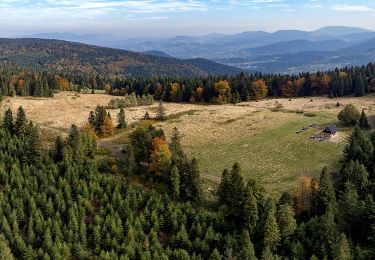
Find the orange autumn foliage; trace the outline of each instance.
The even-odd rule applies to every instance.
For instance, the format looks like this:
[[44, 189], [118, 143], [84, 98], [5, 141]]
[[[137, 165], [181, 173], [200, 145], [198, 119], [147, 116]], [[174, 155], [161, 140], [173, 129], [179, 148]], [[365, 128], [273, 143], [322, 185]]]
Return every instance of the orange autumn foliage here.
[[268, 92], [268, 88], [263, 80], [259, 80], [252, 82], [251, 89], [253, 96], [255, 99], [256, 100], [261, 100], [265, 98], [267, 96]]
[[301, 214], [305, 212], [309, 212], [311, 205], [311, 197], [312, 191], [313, 189], [317, 189], [316, 185], [318, 185], [316, 183], [312, 182], [311, 177], [307, 176], [301, 176], [298, 181], [298, 185], [292, 190], [292, 194], [294, 198], [295, 204], [295, 209], [297, 214]]
[[81, 131], [82, 132], [83, 132], [87, 134], [95, 140], [99, 139], [98, 138], [98, 137], [95, 131], [91, 125], [87, 122], [82, 126]]
[[171, 95], [172, 101], [177, 101], [178, 95], [179, 90], [180, 92], [180, 85], [177, 83], [172, 83], [171, 85], [171, 89], [170, 93]]
[[68, 80], [63, 77], [57, 75], [56, 78], [56, 80], [58, 84], [60, 90], [62, 90], [66, 91], [70, 89], [70, 84]]
[[152, 148], [151, 152], [149, 170], [159, 175], [165, 173], [169, 170], [171, 162], [172, 155], [167, 142], [166, 141], [166, 140], [160, 137], [155, 137], [152, 142]]
[[112, 135], [114, 131], [114, 127], [113, 122], [110, 116], [107, 115], [104, 120], [103, 125], [103, 137], [108, 137]]

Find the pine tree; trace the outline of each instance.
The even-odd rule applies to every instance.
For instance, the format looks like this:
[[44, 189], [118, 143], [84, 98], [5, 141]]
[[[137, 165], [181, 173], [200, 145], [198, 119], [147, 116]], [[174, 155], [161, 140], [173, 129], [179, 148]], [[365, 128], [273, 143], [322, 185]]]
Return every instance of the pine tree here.
[[226, 206], [226, 213], [228, 217], [233, 218], [234, 221], [242, 219], [243, 215], [243, 207], [245, 199], [245, 186], [243, 178], [241, 174], [241, 169], [239, 164], [235, 163], [232, 168], [231, 172], [229, 173], [225, 171], [223, 173], [223, 177], [218, 189], [219, 203]]
[[127, 125], [125, 117], [125, 112], [123, 106], [122, 108], [121, 106], [120, 111], [118, 115], [118, 123], [117, 128], [119, 129], [123, 129], [127, 127]]
[[186, 156], [185, 155], [183, 151], [181, 143], [181, 139], [180, 134], [177, 128], [174, 128], [172, 134], [171, 141], [169, 145], [172, 155], [172, 162], [178, 166], [181, 164], [181, 160], [185, 159]]
[[61, 136], [57, 136], [55, 142], [55, 161], [58, 162], [63, 160], [63, 154], [64, 142]]
[[336, 243], [333, 247], [333, 259], [336, 260], [349, 260], [353, 259], [353, 257], [351, 253], [349, 244], [344, 233], [341, 233]]
[[14, 131], [14, 126], [12, 112], [10, 108], [9, 109], [5, 111], [3, 121], [3, 127], [9, 131], [11, 133], [15, 132]]
[[280, 231], [275, 217], [275, 212], [274, 205], [275, 204], [271, 203], [271, 206], [266, 214], [266, 217], [264, 227], [264, 236], [263, 243], [265, 248], [269, 248], [271, 251], [275, 251], [277, 248], [279, 244], [281, 239], [280, 235]]
[[172, 193], [175, 200], [179, 198], [180, 192], [180, 178], [178, 169], [176, 165], [173, 165], [171, 168], [170, 178], [171, 188], [171, 193]]
[[15, 133], [21, 136], [24, 136], [26, 131], [27, 121], [24, 109], [23, 109], [21, 105], [18, 109], [17, 114], [17, 115], [14, 127], [15, 129]]
[[359, 120], [359, 124], [360, 128], [364, 129], [368, 129], [371, 128], [366, 115], [363, 109], [361, 115], [361, 116]]
[[12, 255], [11, 249], [10, 249], [4, 236], [1, 233], [0, 238], [0, 259], [2, 259], [13, 260], [14, 258], [13, 253]]
[[344, 154], [347, 161], [347, 162], [359, 160], [358, 161], [368, 167], [371, 165], [371, 157], [374, 151], [374, 148], [370, 140], [361, 132], [359, 128], [356, 128], [353, 132], [352, 134], [349, 138], [347, 144], [344, 149]]
[[278, 225], [280, 228], [280, 233], [282, 238], [286, 238], [292, 235], [294, 232], [297, 226], [296, 219], [295, 221], [293, 209], [289, 204], [281, 204], [277, 212], [277, 219]]
[[53, 244], [53, 243], [50, 230], [51, 229], [47, 228], [44, 235], [43, 246], [43, 247], [47, 252], [51, 252], [51, 251]]
[[358, 193], [363, 198], [367, 197], [367, 192], [370, 184], [369, 179], [368, 180], [369, 175], [364, 165], [362, 164], [357, 160], [356, 162], [350, 161], [349, 163], [342, 171], [343, 178], [345, 182], [349, 182], [353, 184], [355, 186]]
[[33, 126], [32, 122], [30, 122], [28, 128], [26, 147], [26, 153], [29, 163], [36, 165], [40, 165], [42, 158], [42, 150], [40, 137], [39, 132], [37, 128]]
[[73, 157], [76, 161], [80, 161], [82, 159], [83, 153], [83, 146], [82, 146], [80, 134], [77, 126], [73, 124], [70, 129], [69, 132], [68, 138], [67, 139], [67, 143], [71, 148], [73, 152]]
[[358, 221], [358, 217], [360, 213], [360, 209], [359, 211], [358, 206], [359, 197], [356, 190], [355, 186], [351, 183], [347, 181], [344, 185], [344, 190], [340, 192], [339, 203], [339, 210], [341, 214], [343, 223], [342, 225], [345, 227], [348, 232], [349, 236], [351, 233], [351, 223], [355, 223]]
[[241, 244], [242, 248], [240, 252], [240, 258], [246, 260], [255, 260], [257, 259], [255, 255], [254, 247], [250, 239], [250, 235], [249, 235], [248, 231], [244, 230], [242, 234]]
[[210, 256], [209, 260], [221, 260], [223, 259], [221, 255], [217, 249], [216, 247], [212, 252]]
[[334, 244], [337, 236], [337, 226], [335, 222], [334, 207], [333, 205], [329, 205], [326, 210], [324, 215], [320, 217], [318, 234], [320, 235], [320, 239], [321, 247], [325, 247], [324, 251], [325, 250], [328, 253], [330, 249]]
[[245, 197], [243, 214], [244, 222], [250, 233], [250, 234], [254, 234], [258, 220], [259, 220], [258, 209], [258, 205], [257, 200], [254, 194], [254, 191], [252, 190], [251, 183], [249, 182], [246, 187]]
[[356, 79], [355, 85], [354, 88], [354, 93], [356, 97], [360, 97], [364, 95], [365, 95], [365, 88], [364, 81], [361, 75], [358, 75]]
[[146, 112], [143, 118], [145, 120], [149, 120], [150, 118], [150, 116], [148, 112], [146, 110]]
[[319, 185], [317, 193], [315, 198], [313, 198], [315, 202], [315, 206], [317, 207], [317, 212], [322, 213], [324, 213], [328, 207], [328, 206], [333, 205], [335, 205], [336, 202], [335, 193], [332, 181], [331, 174], [329, 173], [327, 168], [325, 167], [322, 171], [319, 180]]
[[166, 112], [165, 113], [165, 108], [163, 104], [163, 102], [160, 98], [158, 110], [157, 119], [158, 120], [162, 121], [165, 120]]
[[263, 249], [261, 259], [264, 260], [275, 260], [275, 257], [270, 248], [270, 247], [267, 246]]
[[131, 177], [132, 176], [136, 173], [137, 167], [136, 160], [135, 158], [133, 145], [130, 143], [129, 143], [125, 145], [123, 150], [125, 155], [124, 164], [124, 170], [127, 177]]
[[354, 105], [350, 104], [346, 106], [345, 106], [342, 111], [338, 114], [338, 119], [343, 122], [346, 126], [353, 126], [357, 125], [360, 118], [360, 114], [356, 107]]
[[200, 176], [198, 164], [197, 160], [194, 158], [191, 160], [189, 173], [190, 181], [190, 188], [191, 200], [195, 201], [199, 201], [201, 200], [202, 192]]

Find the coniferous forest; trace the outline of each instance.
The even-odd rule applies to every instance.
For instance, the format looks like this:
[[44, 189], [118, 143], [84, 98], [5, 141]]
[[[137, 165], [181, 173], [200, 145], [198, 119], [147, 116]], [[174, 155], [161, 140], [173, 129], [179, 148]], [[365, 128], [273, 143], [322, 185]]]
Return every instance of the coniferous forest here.
[[[374, 200], [375, 166], [375, 133], [355, 128], [343, 152], [345, 159], [338, 170], [339, 174], [333, 175], [324, 168], [318, 178], [304, 183], [299, 194], [284, 192], [279, 199], [268, 196], [266, 190], [254, 180], [243, 180], [240, 164], [235, 163], [232, 168], [223, 170], [221, 182], [217, 190], [217, 200], [209, 203], [205, 200], [199, 179], [198, 158], [189, 158], [181, 148], [179, 132], [176, 128], [169, 143], [162, 130], [157, 129], [147, 120], [141, 122], [131, 134], [120, 165], [124, 176], [114, 176], [97, 166], [96, 135], [72, 125], [66, 138], [57, 137], [54, 148], [49, 149], [43, 148], [39, 131], [28, 118], [21, 106], [17, 111], [6, 110], [0, 132], [0, 259], [41, 259], [274, 259], [370, 259], [375, 257], [375, 204]], [[130, 186], [127, 180], [133, 175], [143, 175], [165, 187], [162, 192], [150, 191]], [[89, 116], [89, 122], [98, 134], [105, 129], [105, 118], [109, 116], [103, 107], [99, 107]]]
[[139, 97], [153, 95], [155, 99], [160, 99], [170, 102], [199, 102], [220, 104], [262, 99], [267, 96], [274, 97], [325, 96], [332, 98], [351, 95], [362, 96], [371, 92], [375, 92], [375, 64], [370, 62], [367, 66], [357, 67], [350, 67], [323, 72], [311, 73], [302, 73], [295, 75], [264, 74], [258, 73], [249, 74], [243, 72], [237, 75], [229, 76], [185, 77], [136, 77], [112, 76], [97, 74], [71, 73], [67, 72], [61, 73], [46, 70], [38, 72], [25, 69], [15, 69], [8, 66], [0, 68], [0, 85], [1, 95], [6, 96], [18, 95], [23, 96], [52, 96], [55, 91], [70, 90], [90, 93], [96, 90], [103, 90], [112, 95], [121, 96], [134, 94]]

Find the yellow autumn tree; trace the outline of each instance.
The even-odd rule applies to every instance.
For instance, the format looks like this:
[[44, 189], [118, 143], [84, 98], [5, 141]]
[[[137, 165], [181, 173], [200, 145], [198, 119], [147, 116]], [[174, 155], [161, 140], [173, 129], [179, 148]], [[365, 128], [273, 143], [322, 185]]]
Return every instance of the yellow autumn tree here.
[[216, 92], [218, 95], [215, 100], [215, 102], [220, 104], [225, 103], [227, 103], [230, 98], [231, 89], [229, 84], [227, 80], [220, 80], [220, 81], [216, 83], [214, 88]]
[[198, 86], [200, 87], [197, 87], [195, 91], [196, 93], [196, 101], [199, 101], [197, 102], [201, 101], [202, 95], [204, 90], [202, 86]]
[[261, 100], [265, 98], [267, 96], [268, 92], [268, 88], [263, 80], [257, 80], [253, 82], [252, 81], [251, 89], [253, 96], [255, 100]]
[[312, 181], [311, 177], [309, 176], [301, 176], [298, 181], [298, 185], [292, 190], [292, 194], [294, 198], [296, 211], [297, 214], [301, 214], [305, 212], [309, 212], [310, 211], [311, 203], [311, 197], [312, 191], [317, 189], [317, 183]]
[[166, 141], [166, 140], [160, 137], [155, 137], [152, 142], [152, 148], [151, 152], [149, 168], [150, 172], [156, 173], [158, 176], [162, 176], [164, 174], [168, 172], [171, 165], [171, 161], [172, 155], [167, 142]]
[[180, 85], [177, 83], [172, 83], [171, 86], [171, 90], [170, 92], [172, 101], [178, 101], [178, 94], [180, 90]]
[[108, 115], [107, 115], [104, 120], [103, 125], [103, 137], [108, 137], [112, 135], [114, 131], [114, 127], [113, 122], [110, 116]]
[[91, 125], [87, 122], [82, 126], [81, 131], [82, 132], [83, 132], [90, 136], [91, 137], [95, 140], [99, 139], [98, 138], [98, 137], [95, 131]]

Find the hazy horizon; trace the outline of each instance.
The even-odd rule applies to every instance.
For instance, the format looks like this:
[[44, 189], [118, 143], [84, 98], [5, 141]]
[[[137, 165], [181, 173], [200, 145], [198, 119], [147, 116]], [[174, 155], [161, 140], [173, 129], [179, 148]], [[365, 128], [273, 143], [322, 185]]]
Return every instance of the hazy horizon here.
[[233, 34], [245, 31], [252, 31], [261, 30], [270, 32], [287, 29], [305, 30], [310, 31], [326, 26], [348, 26], [359, 27], [375, 31], [375, 3], [368, 0], [352, 1], [322, 0], [186, 0], [182, 1], [166, 0], [161, 1], [153, 0], [130, 1], [118, 0], [91, 0], [87, 1], [79, 0], [1, 0], [0, 5], [0, 22], [2, 26], [0, 33], [1, 37], [12, 37], [22, 35], [45, 33], [65, 33], [104, 35], [120, 38], [146, 37], [185, 35], [197, 36], [213, 33]]

